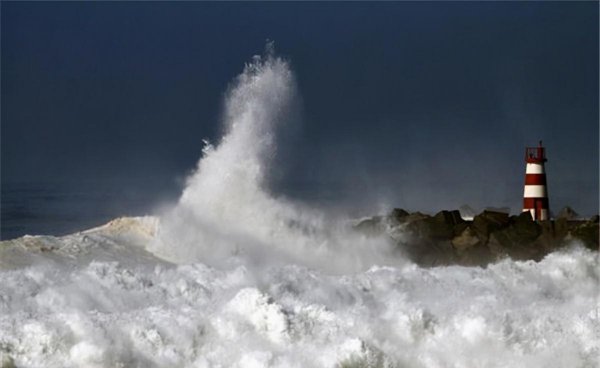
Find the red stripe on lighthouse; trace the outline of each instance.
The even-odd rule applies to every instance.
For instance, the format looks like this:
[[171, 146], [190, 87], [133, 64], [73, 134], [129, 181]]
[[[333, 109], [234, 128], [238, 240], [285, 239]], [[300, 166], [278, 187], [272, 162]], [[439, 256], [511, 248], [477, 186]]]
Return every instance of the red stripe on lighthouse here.
[[548, 198], [524, 198], [523, 203], [523, 208], [526, 209], [535, 209], [535, 203], [539, 201], [540, 201], [543, 208], [548, 209], [549, 205], [549, 203]]
[[525, 185], [546, 185], [546, 175], [544, 174], [526, 174], [525, 183]]

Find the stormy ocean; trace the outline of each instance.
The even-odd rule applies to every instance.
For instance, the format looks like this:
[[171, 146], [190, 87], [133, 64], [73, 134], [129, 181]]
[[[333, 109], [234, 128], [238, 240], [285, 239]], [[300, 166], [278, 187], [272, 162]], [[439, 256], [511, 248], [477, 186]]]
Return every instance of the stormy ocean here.
[[[75, 192], [23, 186], [3, 187], [2, 234], [4, 240], [0, 245], [0, 364], [4, 367], [464, 367], [598, 367], [600, 354], [599, 263], [597, 254], [576, 243], [537, 262], [503, 260], [484, 268], [459, 266], [423, 268], [408, 261], [387, 238], [369, 238], [352, 230], [352, 219], [270, 192], [270, 169], [276, 162], [277, 143], [297, 94], [295, 76], [288, 62], [270, 53], [253, 58], [233, 82], [226, 96], [222, 138], [217, 142], [199, 142], [200, 160], [174, 204], [145, 217], [102, 218], [115, 210], [101, 206], [90, 212], [90, 203], [110, 203], [110, 192]], [[142, 211], [150, 199], [134, 195], [121, 206]], [[24, 202], [33, 197], [47, 204], [29, 214]], [[66, 203], [70, 210], [54, 218], [55, 207]], [[101, 220], [107, 224], [81, 232]], [[26, 233], [63, 235], [31, 235], [15, 238]]]

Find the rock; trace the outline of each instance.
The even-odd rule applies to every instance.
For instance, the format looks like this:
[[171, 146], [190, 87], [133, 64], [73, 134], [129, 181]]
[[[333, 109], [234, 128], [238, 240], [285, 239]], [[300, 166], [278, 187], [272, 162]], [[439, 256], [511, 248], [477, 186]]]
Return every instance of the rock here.
[[427, 261], [427, 265], [432, 267], [441, 266], [446, 266], [456, 264], [456, 255], [454, 250], [450, 241], [441, 241], [439, 242], [434, 242], [431, 250], [426, 257], [423, 258], [422, 261]]
[[509, 221], [509, 217], [507, 213], [501, 212], [485, 211], [475, 217], [472, 225], [473, 229], [479, 238], [485, 243], [488, 239], [491, 232], [498, 230], [508, 225]]
[[459, 211], [458, 210], [446, 211], [445, 210], [437, 213], [433, 218], [436, 222], [442, 222], [444, 223], [452, 226], [465, 222], [462, 218]]
[[410, 215], [409, 212], [408, 212], [403, 209], [398, 208], [394, 208], [388, 216], [389, 221], [393, 224], [399, 224], [404, 222], [406, 217]]
[[548, 220], [538, 222], [542, 233], [534, 240], [533, 246], [543, 249], [548, 253], [549, 253], [565, 244], [565, 239], [569, 233], [569, 223], [566, 219], [562, 218], [554, 221]]
[[468, 266], [484, 266], [506, 256], [520, 260], [540, 260], [547, 254], [568, 243], [568, 239], [578, 239], [588, 248], [598, 250], [599, 236], [599, 217], [595, 216], [588, 221], [570, 220], [564, 216], [554, 220], [534, 221], [528, 211], [515, 216], [510, 216], [504, 212], [486, 210], [474, 217], [473, 221], [465, 221], [459, 211], [441, 211], [432, 216], [418, 212], [412, 213], [396, 208], [386, 217], [374, 217], [360, 222], [354, 228], [368, 235], [376, 235], [387, 234], [396, 242], [398, 251], [403, 253], [410, 259], [421, 266], [436, 266], [456, 264]]
[[534, 221], [529, 212], [522, 212], [520, 215], [511, 217], [511, 224], [510, 229], [515, 235], [516, 239], [519, 243], [523, 243], [530, 242], [534, 240], [540, 235], [541, 231], [541, 226], [535, 221]]
[[428, 228], [426, 233], [433, 238], [442, 239], [452, 239], [454, 235], [454, 227], [456, 224], [464, 222], [459, 212], [460, 211], [440, 211], [434, 216], [423, 221]]
[[441, 211], [432, 217], [428, 216], [417, 219], [413, 219], [406, 228], [416, 235], [426, 239], [451, 240], [454, 235], [454, 227], [456, 224], [464, 222], [461, 217], [459, 211]]
[[428, 218], [431, 216], [424, 214], [420, 212], [413, 212], [415, 213], [411, 213], [407, 216], [403, 218], [404, 222], [406, 223], [410, 223]]
[[561, 209], [556, 217], [556, 219], [576, 220], [580, 217], [578, 213], [574, 211], [571, 207], [567, 206], [565, 206], [565, 207]]
[[569, 224], [567, 220], [565, 219], [558, 219], [554, 221], [553, 222], [554, 237], [562, 240], [566, 237], [569, 231]]
[[586, 221], [578, 224], [570, 230], [569, 235], [574, 238], [580, 240], [586, 247], [591, 249], [598, 250], [600, 242], [599, 241], [599, 226], [597, 222], [593, 221]]
[[472, 223], [471, 221], [464, 221], [464, 222], [456, 224], [453, 228], [453, 237], [456, 237], [462, 234], [464, 230], [468, 227], [471, 227]]
[[353, 226], [353, 229], [358, 231], [368, 236], [378, 236], [382, 234], [385, 230], [385, 226], [382, 220], [382, 216], [374, 216], [374, 217], [363, 220]]
[[461, 252], [478, 244], [481, 244], [481, 242], [474, 231], [468, 225], [462, 232], [461, 234], [453, 238], [451, 242], [454, 248]]
[[404, 245], [403, 252], [412, 261], [423, 267], [430, 267], [450, 265], [457, 263], [457, 258], [450, 241], [445, 241], [417, 240]]
[[504, 243], [505, 239], [497, 240], [499, 239], [495, 236], [490, 236], [486, 245], [486, 246], [493, 255], [498, 259], [504, 258], [509, 256], [508, 251], [505, 246]]
[[537, 247], [541, 248], [549, 252], [559, 247], [563, 244], [564, 239], [568, 232], [568, 225], [566, 219], [560, 219], [556, 221], [547, 220], [538, 222], [541, 229], [541, 234], [535, 240], [533, 245]]
[[491, 252], [498, 257], [508, 256], [513, 259], [518, 260], [533, 260], [537, 261], [541, 260], [546, 253], [546, 251], [542, 248], [534, 246], [531, 242], [519, 243], [518, 238], [514, 238], [514, 232], [499, 231], [491, 234], [487, 245]]
[[497, 260], [497, 256], [493, 254], [487, 246], [481, 243], [479, 243], [474, 246], [469, 248], [463, 252], [459, 252], [458, 256], [457, 263], [464, 266], [478, 266], [482, 267], [487, 265]]
[[539, 246], [535, 246], [534, 242], [542, 232], [542, 227], [536, 222], [532, 218], [529, 212], [524, 212], [517, 216], [512, 216], [508, 227], [491, 232], [488, 243], [488, 247], [491, 252], [499, 256], [508, 255], [514, 259], [524, 260], [529, 259], [540, 260], [546, 253], [545, 249]]

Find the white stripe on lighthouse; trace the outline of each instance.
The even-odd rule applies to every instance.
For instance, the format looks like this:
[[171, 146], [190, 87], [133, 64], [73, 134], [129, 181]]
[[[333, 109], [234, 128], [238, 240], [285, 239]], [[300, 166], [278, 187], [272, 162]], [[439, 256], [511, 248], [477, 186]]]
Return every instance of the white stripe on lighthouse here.
[[526, 174], [541, 174], [545, 173], [544, 167], [543, 164], [535, 163], [527, 163], [526, 166]]
[[546, 186], [544, 185], [525, 185], [524, 190], [524, 198], [545, 198], [547, 195], [546, 190]]

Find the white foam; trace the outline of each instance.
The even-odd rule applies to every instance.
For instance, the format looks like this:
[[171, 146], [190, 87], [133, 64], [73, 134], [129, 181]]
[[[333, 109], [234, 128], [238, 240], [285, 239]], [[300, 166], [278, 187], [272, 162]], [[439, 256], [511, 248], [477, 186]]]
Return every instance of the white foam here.
[[0, 272], [0, 351], [3, 359], [12, 359], [17, 366], [35, 367], [40, 366], [218, 366], [329, 367], [346, 362], [367, 366], [374, 362], [423, 367], [534, 367], [595, 366], [600, 351], [597, 253], [576, 246], [564, 252], [552, 254], [539, 263], [503, 261], [486, 269], [457, 267], [422, 269], [418, 267], [374, 267], [365, 272], [342, 275], [329, 275], [318, 270], [293, 265], [266, 267], [259, 277], [244, 266], [220, 270], [202, 264], [176, 265], [145, 259], [129, 260], [130, 268], [113, 261], [76, 262], [67, 266], [36, 261], [31, 266]]

